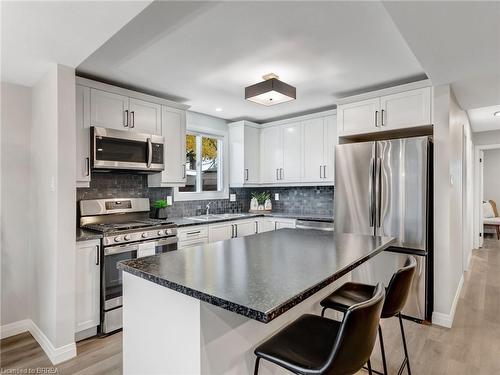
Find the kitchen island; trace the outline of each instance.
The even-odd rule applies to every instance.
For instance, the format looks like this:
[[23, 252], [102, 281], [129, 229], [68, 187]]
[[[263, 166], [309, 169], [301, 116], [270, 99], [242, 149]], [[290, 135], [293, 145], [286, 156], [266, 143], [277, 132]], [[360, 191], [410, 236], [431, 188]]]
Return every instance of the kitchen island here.
[[[123, 271], [123, 362], [124, 374], [250, 374], [253, 370], [253, 347], [280, 328], [306, 312], [320, 313], [319, 301], [349, 278], [350, 271], [385, 249], [393, 242], [392, 238], [295, 229], [283, 229], [275, 231], [203, 245], [154, 256], [126, 261], [118, 265]], [[276, 367], [267, 367], [264, 362], [260, 373], [276, 373]]]

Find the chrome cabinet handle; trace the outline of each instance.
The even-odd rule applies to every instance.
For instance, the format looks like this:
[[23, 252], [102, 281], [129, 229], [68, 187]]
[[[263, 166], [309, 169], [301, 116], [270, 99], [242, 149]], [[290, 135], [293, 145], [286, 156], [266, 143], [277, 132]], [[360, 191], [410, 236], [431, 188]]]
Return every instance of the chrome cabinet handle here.
[[282, 168], [280, 168], [280, 180], [283, 180], [284, 178], [284, 169]]
[[100, 263], [100, 246], [98, 245], [96, 245], [95, 261], [95, 265], [99, 265]]
[[183, 174], [183, 179], [187, 178], [186, 177], [186, 170], [185, 168], [186, 164], [182, 164], [181, 166]]
[[237, 224], [234, 225], [235, 231], [235, 236], [233, 237], [237, 238], [238, 236], [238, 229]]
[[201, 231], [194, 231], [192, 232], [188, 232], [185, 234], [189, 235], [192, 235], [201, 233]]
[[378, 109], [376, 112], [375, 110], [375, 127], [378, 127], [378, 111], [379, 113]]
[[150, 168], [152, 163], [152, 143], [151, 138], [148, 138], [147, 141], [148, 150], [147, 161], [147, 167]]
[[231, 238], [234, 238], [235, 237], [234, 232], [235, 234], [234, 225], [233, 223], [231, 226], [232, 233], [231, 231]]
[[384, 109], [382, 109], [381, 112], [381, 126], [382, 126], [386, 125], [384, 123]]
[[279, 169], [276, 169], [276, 180], [279, 180]]
[[255, 234], [259, 233], [258, 232], [258, 221], [255, 221]]
[[326, 165], [323, 165], [323, 178], [326, 179], [327, 178], [326, 175]]
[[249, 170], [247, 169], [245, 169], [245, 181], [248, 181], [249, 177]]
[[127, 110], [124, 111], [125, 116], [124, 123], [124, 127], [129, 127], [129, 111]]
[[130, 128], [135, 128], [135, 112], [133, 111], [130, 112], [131, 116], [131, 121]]
[[86, 157], [86, 176], [90, 176], [90, 158], [88, 157]]
[[322, 179], [323, 178], [322, 173], [322, 167], [320, 164], [320, 179]]

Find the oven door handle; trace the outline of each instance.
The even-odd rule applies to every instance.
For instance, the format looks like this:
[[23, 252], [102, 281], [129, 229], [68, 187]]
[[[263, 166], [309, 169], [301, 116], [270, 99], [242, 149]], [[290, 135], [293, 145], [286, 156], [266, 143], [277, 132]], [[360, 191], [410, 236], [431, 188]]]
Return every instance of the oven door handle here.
[[138, 251], [139, 247], [136, 243], [132, 245], [125, 245], [111, 246], [104, 249], [104, 255], [106, 256], [118, 254], [133, 251]]
[[147, 157], [147, 167], [150, 168], [152, 163], [152, 143], [151, 138], [148, 138], [147, 141], [147, 148], [148, 152]]
[[167, 237], [169, 238], [159, 239], [145, 242], [141, 242], [138, 244], [142, 245], [155, 244], [156, 246], [160, 246], [177, 243], [178, 241], [177, 237]]

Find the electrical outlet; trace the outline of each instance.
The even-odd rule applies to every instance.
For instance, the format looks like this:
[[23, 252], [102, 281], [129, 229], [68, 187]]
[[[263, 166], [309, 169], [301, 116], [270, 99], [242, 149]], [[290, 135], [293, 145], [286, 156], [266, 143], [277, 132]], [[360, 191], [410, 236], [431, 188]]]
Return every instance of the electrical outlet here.
[[167, 203], [168, 205], [172, 205], [172, 196], [168, 195], [170, 196], [167, 196]]
[[279, 201], [280, 197], [279, 198], [279, 193], [275, 193], [274, 195], [275, 197], [275, 201]]
[[235, 202], [236, 200], [236, 194], [230, 194], [230, 202]]

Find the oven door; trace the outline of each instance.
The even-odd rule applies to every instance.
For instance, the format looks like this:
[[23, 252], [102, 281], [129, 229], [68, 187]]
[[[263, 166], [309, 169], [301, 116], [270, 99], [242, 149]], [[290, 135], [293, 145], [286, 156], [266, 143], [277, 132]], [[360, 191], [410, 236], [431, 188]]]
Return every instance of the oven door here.
[[159, 136], [105, 128], [91, 127], [91, 157], [93, 169], [109, 169], [138, 170], [150, 172], [156, 172], [164, 170], [164, 141], [163, 137]]
[[121, 261], [138, 258], [137, 257], [139, 250], [139, 244], [126, 244], [128, 245], [109, 246], [104, 249], [104, 259], [102, 273], [102, 297], [104, 308], [104, 310], [110, 310], [122, 306], [122, 272], [117, 269], [117, 263]]

